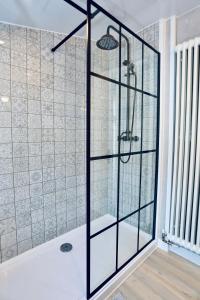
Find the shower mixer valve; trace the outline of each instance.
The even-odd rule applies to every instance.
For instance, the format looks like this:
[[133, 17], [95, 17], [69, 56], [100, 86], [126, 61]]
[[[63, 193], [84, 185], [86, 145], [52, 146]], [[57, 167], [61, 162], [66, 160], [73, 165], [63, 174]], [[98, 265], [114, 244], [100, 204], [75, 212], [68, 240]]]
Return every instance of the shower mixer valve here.
[[135, 69], [135, 67], [134, 63], [129, 62], [131, 61], [125, 60], [123, 62], [124, 67], [125, 66], [127, 66], [128, 72], [128, 73], [123, 76], [127, 77], [129, 75], [135, 75], [136, 73], [134, 69]]
[[137, 136], [131, 136], [131, 132], [127, 133], [129, 132], [124, 132], [118, 137], [118, 141], [119, 140], [126, 142], [131, 141], [137, 142], [139, 141], [139, 137]]

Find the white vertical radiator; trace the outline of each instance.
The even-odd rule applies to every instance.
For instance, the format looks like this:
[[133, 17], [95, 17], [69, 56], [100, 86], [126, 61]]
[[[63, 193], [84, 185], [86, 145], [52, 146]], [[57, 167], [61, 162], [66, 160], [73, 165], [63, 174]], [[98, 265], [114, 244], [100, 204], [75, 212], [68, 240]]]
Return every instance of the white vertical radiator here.
[[169, 228], [167, 236], [168, 240], [193, 251], [200, 254], [200, 38], [195, 39], [177, 46], [175, 50], [175, 90], [174, 113], [173, 151], [173, 158], [171, 182], [171, 200], [170, 213]]

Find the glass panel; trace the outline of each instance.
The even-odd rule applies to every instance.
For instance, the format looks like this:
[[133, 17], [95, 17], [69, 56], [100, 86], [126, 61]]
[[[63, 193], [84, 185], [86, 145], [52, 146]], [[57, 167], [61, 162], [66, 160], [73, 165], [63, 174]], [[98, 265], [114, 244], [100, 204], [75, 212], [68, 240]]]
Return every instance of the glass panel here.
[[93, 234], [113, 223], [116, 221], [116, 214], [117, 192], [117, 175], [118, 161], [117, 157], [112, 159], [106, 159], [96, 160], [91, 162], [91, 220], [93, 220], [91, 223], [91, 234]]
[[152, 239], [153, 229], [153, 220], [154, 204], [151, 204], [140, 211], [140, 222], [139, 241], [139, 249], [140, 249], [144, 246]]
[[119, 26], [115, 23], [109, 18], [100, 12], [93, 20], [92, 18], [91, 26], [92, 30], [91, 31], [91, 44], [92, 62], [91, 71], [118, 81], [119, 81]]
[[140, 151], [141, 149], [141, 104], [142, 94], [131, 89], [129, 89], [122, 87], [121, 90], [121, 136], [121, 153], [127, 153], [131, 152]]
[[132, 35], [128, 32], [126, 30], [122, 29], [121, 50], [121, 81], [125, 84], [129, 86], [131, 86], [138, 89], [142, 89], [142, 43]]
[[149, 203], [154, 200], [155, 182], [155, 167], [156, 153], [148, 153], [142, 155], [142, 174], [141, 193], [141, 207]]
[[91, 102], [91, 157], [100, 156], [118, 153], [118, 125], [119, 95], [119, 89], [118, 85], [112, 83], [107, 81], [92, 77], [91, 87], [92, 91]]
[[157, 128], [157, 99], [150, 96], [144, 95], [143, 100], [143, 150], [155, 150], [156, 148]]
[[90, 268], [91, 274], [91, 291], [95, 290], [97, 287], [111, 275], [115, 272], [116, 264], [116, 226], [113, 226], [113, 227], [107, 230], [95, 237], [91, 239], [90, 243], [91, 249], [91, 270]]
[[154, 95], [157, 95], [157, 89], [158, 81], [157, 83], [158, 75], [158, 54], [156, 53], [148, 47], [146, 46], [144, 46], [144, 72], [143, 76], [144, 76], [143, 90], [146, 92], [148, 92]]
[[[91, 38], [92, 58], [91, 71], [99, 75], [91, 77], [91, 157], [106, 156], [118, 154], [119, 138], [121, 154], [136, 152], [143, 150], [156, 150], [157, 97], [143, 95], [144, 91], [155, 96], [157, 92], [157, 55], [144, 44], [144, 63], [142, 69], [142, 43], [122, 28], [121, 47], [121, 61], [119, 61], [119, 26], [101, 12], [92, 20], [92, 34]], [[142, 154], [142, 170], [140, 170], [141, 160], [141, 154], [128, 156], [127, 154], [120, 157], [120, 170], [118, 169], [119, 157], [108, 158], [91, 161], [91, 210], [90, 214], [91, 224], [90, 254], [90, 263], [91, 293], [116, 272], [116, 252], [117, 227], [118, 229], [118, 267], [120, 267], [152, 239], [153, 227], [153, 213], [154, 205], [150, 205], [139, 211], [139, 197], [141, 192], [141, 207], [154, 199], [156, 153]], [[121, 105], [120, 109], [121, 117], [119, 134], [119, 90], [121, 86]], [[93, 237], [94, 234], [111, 225], [112, 227]], [[118, 213], [120, 218], [127, 217], [116, 225]], [[114, 83], [99, 77], [107, 77], [118, 83]], [[134, 211], [138, 211], [130, 217], [127, 216]], [[120, 74], [122, 85], [118, 84], [119, 78]], [[143, 80], [143, 90], [139, 92], [134, 89], [142, 90], [142, 78]], [[119, 208], [116, 202], [119, 196]], [[143, 100], [143, 117], [142, 114], [142, 98]], [[143, 142], [141, 131], [143, 127]], [[129, 88], [123, 86], [129, 84]], [[121, 74], [118, 73], [121, 67]]]
[[[139, 194], [140, 172], [140, 155], [132, 155], [130, 158], [129, 162], [125, 164], [121, 162], [120, 167], [120, 190], [119, 209], [119, 214], [120, 218], [126, 216], [139, 208]], [[127, 156], [122, 157], [122, 159], [126, 161], [127, 160]]]
[[118, 254], [118, 264], [119, 268], [121, 266], [130, 258], [137, 252], [137, 247], [138, 227], [138, 213], [136, 213], [122, 222], [119, 223], [119, 235]]

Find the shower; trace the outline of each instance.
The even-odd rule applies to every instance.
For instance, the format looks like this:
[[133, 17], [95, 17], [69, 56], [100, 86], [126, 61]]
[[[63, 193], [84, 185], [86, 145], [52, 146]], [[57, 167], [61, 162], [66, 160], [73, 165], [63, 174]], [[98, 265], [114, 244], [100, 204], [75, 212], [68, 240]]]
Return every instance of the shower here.
[[[64, 0], [70, 7], [64, 11], [64, 3], [59, 6], [58, 21], [48, 19], [45, 28], [40, 28], [40, 21], [32, 24], [32, 20], [25, 20], [14, 26], [15, 15], [9, 16], [7, 11], [0, 13], [4, 21], [0, 21], [0, 270], [0, 299], [29, 299], [89, 300], [99, 296], [104, 300], [110, 292], [109, 287], [116, 278], [120, 283], [124, 273], [131, 271], [139, 256], [154, 250], [156, 243], [156, 220], [158, 172], [159, 129], [160, 53], [140, 37], [149, 35], [149, 28], [142, 29], [138, 35], [93, 0], [84, 0], [80, 7], [76, 0]], [[151, 27], [152, 43], [159, 44], [159, 23]], [[71, 18], [64, 18], [65, 22], [59, 22], [63, 14]], [[35, 12], [30, 6], [30, 12]], [[62, 33], [69, 30], [67, 34]]]
[[[127, 67], [127, 73], [123, 76], [126, 76], [127, 80], [127, 84], [128, 88], [130, 86], [130, 82], [131, 76], [134, 76], [134, 86], [135, 90], [137, 87], [137, 75], [135, 71], [135, 67], [133, 63], [131, 62], [130, 57], [130, 44], [129, 40], [126, 35], [122, 33], [112, 25], [107, 26], [107, 30], [106, 34], [101, 37], [97, 42], [96, 44], [99, 49], [104, 50], [112, 50], [116, 49], [119, 45], [119, 43], [115, 38], [114, 36], [109, 33], [111, 29], [119, 34], [125, 39], [127, 46], [127, 55], [126, 60], [123, 61], [123, 66]], [[134, 120], [135, 111], [136, 99], [136, 90], [135, 91], [134, 89], [133, 105], [132, 112], [131, 125], [130, 122], [130, 90], [131, 89], [127, 88], [127, 96], [126, 117], [126, 130], [121, 133], [119, 137], [119, 141], [128, 142], [129, 142], [130, 147], [128, 152], [131, 153], [132, 147], [132, 143], [133, 141], [137, 142], [139, 138], [137, 136], [133, 136]], [[124, 161], [122, 157], [120, 157], [121, 162], [126, 164], [130, 160], [130, 153], [127, 159], [125, 160]]]

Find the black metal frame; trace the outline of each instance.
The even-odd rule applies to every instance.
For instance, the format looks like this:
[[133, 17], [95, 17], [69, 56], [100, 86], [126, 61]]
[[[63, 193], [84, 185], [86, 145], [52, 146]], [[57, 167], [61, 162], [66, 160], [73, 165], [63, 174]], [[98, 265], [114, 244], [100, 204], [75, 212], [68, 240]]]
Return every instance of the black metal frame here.
[[[157, 198], [158, 172], [159, 146], [159, 130], [160, 102], [160, 53], [140, 37], [100, 6], [92, 0], [87, 0], [87, 11], [70, 0], [63, 0], [71, 5], [87, 16], [87, 20], [84, 21], [78, 26], [64, 39], [56, 46], [52, 49], [53, 53], [58, 48], [87, 23], [87, 51], [86, 86], [86, 166], [86, 211], [87, 215], [86, 230], [86, 234], [87, 260], [86, 264], [87, 270], [87, 299], [89, 299], [95, 294], [117, 274], [134, 258], [155, 239], [156, 231], [156, 220]], [[142, 95], [141, 104], [141, 147], [140, 151], [128, 153], [121, 153], [120, 145], [120, 141], [118, 141], [118, 153], [114, 154], [91, 157], [91, 139], [90, 135], [91, 129], [91, 77], [95, 77], [118, 85], [119, 89], [119, 116], [118, 134], [120, 137], [121, 127], [121, 88], [123, 87], [134, 90]], [[106, 77], [96, 73], [91, 70], [91, 21], [100, 11], [119, 26], [119, 32], [122, 33], [122, 29], [126, 31], [142, 43], [142, 90], [127, 85], [121, 82], [121, 34], [119, 34], [119, 81]], [[111, 159], [116, 157], [118, 160], [118, 172], [117, 180], [118, 184], [117, 189], [117, 216], [115, 222], [93, 234], [91, 234], [91, 216], [90, 218], [91, 204], [90, 198], [91, 176], [90, 169], [92, 161], [107, 159]], [[114, 273], [104, 280], [95, 290], [91, 291], [90, 286], [91, 275], [90, 272], [90, 240], [114, 226], [116, 226], [116, 268]], [[138, 209], [121, 218], [119, 216], [120, 186], [120, 157], [129, 155], [140, 155], [139, 201], [139, 205]], [[119, 223], [137, 213], [138, 213], [138, 221], [137, 252], [125, 262], [122, 266], [118, 266], [118, 241]], [[157, 100], [157, 121], [156, 144], [156, 148], [151, 150], [143, 150], [143, 96], [145, 95], [149, 96]], [[153, 200], [141, 207], [142, 165], [142, 156], [147, 153], [155, 153], [156, 155], [154, 199]], [[158, 56], [158, 62], [157, 95], [154, 95], [144, 90], [144, 46], [145, 46], [152, 50]], [[152, 239], [140, 249], [139, 245], [140, 221], [140, 214], [141, 210], [151, 205], [154, 205], [153, 218], [153, 226]], [[95, 12], [91, 14], [91, 6], [96, 8]]]
[[87, 57], [86, 80], [86, 293], [87, 299], [90, 299], [90, 243], [91, 228], [90, 219], [91, 204], [90, 199], [90, 185], [91, 181], [90, 174], [90, 163], [91, 165], [90, 159], [91, 153], [90, 149], [91, 143], [90, 131], [91, 123], [91, 73], [90, 75], [91, 69], [91, 16], [90, 18], [91, 12], [91, 2], [87, 0]]
[[[87, 51], [87, 126], [87, 177], [86, 181], [87, 187], [87, 298], [90, 299], [95, 294], [119, 272], [136, 256], [148, 245], [155, 239], [156, 223], [157, 181], [158, 183], [158, 160], [159, 138], [159, 114], [160, 84], [160, 53], [120, 22], [92, 0], [87, 0], [88, 18], [88, 47], [89, 51]], [[123, 87], [134, 90], [142, 95], [141, 104], [141, 151], [133, 152], [130, 155], [140, 155], [140, 178], [139, 183], [140, 187], [139, 191], [139, 208], [136, 210], [121, 218], [119, 218], [120, 187], [120, 157], [128, 155], [131, 153], [121, 153], [120, 142], [118, 142], [118, 153], [115, 154], [91, 157], [90, 152], [90, 119], [91, 117], [90, 106], [91, 94], [90, 86], [91, 76], [111, 82], [119, 86], [119, 117], [118, 134], [120, 137], [121, 127], [121, 87]], [[91, 17], [90, 19], [91, 11], [91, 5], [96, 8], [100, 12], [104, 14], [117, 24], [118, 24], [120, 33], [123, 29], [127, 31], [142, 43], [142, 88], [141, 90], [125, 84], [121, 82], [121, 34], [119, 34], [119, 81], [106, 77], [96, 73], [91, 70]], [[117, 212], [116, 221], [106, 227], [91, 235], [90, 226], [91, 219], [90, 218], [90, 183], [90, 163], [95, 160], [107, 159], [111, 159], [115, 157], [118, 158], [117, 191]], [[91, 275], [90, 272], [90, 241], [107, 230], [114, 226], [116, 226], [116, 268], [115, 272], [101, 283], [95, 290], [91, 291], [90, 286]], [[138, 213], [138, 223], [137, 252], [125, 263], [122, 266], [118, 267], [118, 243], [119, 223], [137, 213]], [[157, 100], [157, 132], [156, 149], [148, 150], [143, 150], [143, 96], [145, 95], [149, 96]], [[142, 158], [144, 153], [156, 153], [155, 181], [154, 198], [152, 201], [141, 207], [141, 196], [142, 174]], [[157, 95], [154, 95], [148, 92], [144, 91], [144, 46], [148, 47], [158, 55], [158, 86]], [[150, 205], [154, 206], [152, 239], [142, 248], [139, 247], [140, 221], [140, 213], [142, 210]]]
[[[87, 19], [85, 20], [81, 23], [70, 33], [63, 39], [54, 47], [50, 50], [53, 52], [54, 52], [61, 46], [66, 42], [74, 35], [82, 28], [87, 24]], [[99, 10], [96, 10], [95, 12], [91, 14], [91, 18], [94, 18], [99, 12]], [[65, 0], [66, 2], [68, 1], [66, 0]]]

